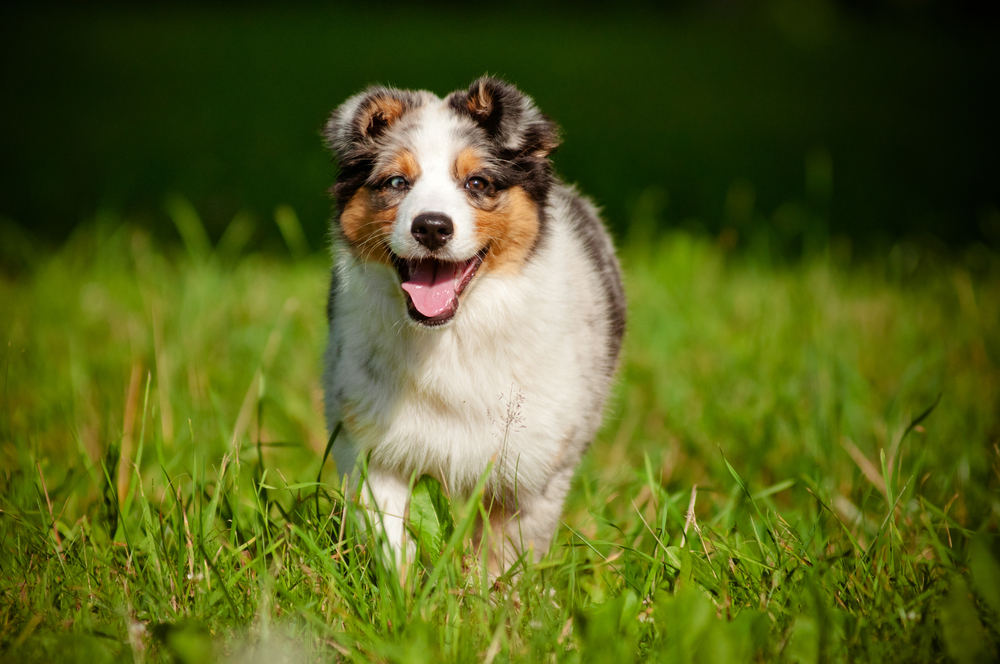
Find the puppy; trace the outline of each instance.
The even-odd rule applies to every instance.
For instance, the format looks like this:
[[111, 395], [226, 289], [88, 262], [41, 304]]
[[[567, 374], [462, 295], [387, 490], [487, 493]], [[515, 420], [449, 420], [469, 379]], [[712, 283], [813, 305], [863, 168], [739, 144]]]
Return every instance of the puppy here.
[[[558, 128], [519, 89], [486, 76], [442, 99], [429, 92], [373, 86], [337, 108], [325, 128], [325, 139], [341, 168], [332, 192], [337, 208], [333, 225], [334, 266], [328, 306], [329, 338], [323, 379], [328, 427], [344, 424], [332, 452], [340, 474], [350, 474], [400, 560], [406, 545], [405, 517], [412, 478], [432, 474], [454, 498], [468, 495], [490, 468], [484, 501], [489, 513], [490, 569], [495, 575], [530, 550], [536, 562], [549, 548], [575, 468], [597, 431], [616, 366], [625, 327], [625, 302], [618, 263], [610, 240], [591, 202], [553, 176], [549, 155], [559, 144]], [[365, 476], [360, 479], [356, 466], [367, 459]], [[486, 524], [478, 524], [477, 547]]]

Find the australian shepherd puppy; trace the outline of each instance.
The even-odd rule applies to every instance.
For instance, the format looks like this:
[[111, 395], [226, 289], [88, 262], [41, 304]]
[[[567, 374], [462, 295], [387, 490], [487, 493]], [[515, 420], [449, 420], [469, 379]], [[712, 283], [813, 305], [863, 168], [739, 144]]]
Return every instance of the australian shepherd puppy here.
[[[426, 473], [436, 477], [453, 497], [467, 496], [491, 467], [484, 502], [489, 514], [491, 568], [494, 574], [531, 549], [537, 561], [549, 548], [574, 471], [599, 426], [619, 354], [625, 323], [625, 303], [618, 265], [611, 242], [592, 203], [553, 176], [549, 156], [559, 143], [558, 128], [519, 89], [487, 76], [442, 99], [429, 92], [372, 87], [339, 106], [325, 127], [325, 138], [341, 167], [333, 190], [337, 207], [333, 228], [335, 262], [328, 306], [329, 334], [324, 381], [328, 426], [344, 425], [332, 451], [340, 474], [349, 474], [398, 555], [407, 549], [404, 522], [412, 479]], [[358, 485], [360, 465], [368, 469]]]

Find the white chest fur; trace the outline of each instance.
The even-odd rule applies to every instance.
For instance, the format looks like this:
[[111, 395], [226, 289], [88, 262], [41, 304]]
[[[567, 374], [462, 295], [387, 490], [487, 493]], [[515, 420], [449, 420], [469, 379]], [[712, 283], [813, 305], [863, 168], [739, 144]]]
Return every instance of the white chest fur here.
[[371, 453], [371, 461], [404, 477], [429, 472], [459, 495], [471, 490], [491, 461], [499, 489], [533, 493], [541, 492], [551, 474], [565, 464], [574, 464], [599, 423], [605, 388], [598, 362], [607, 333], [593, 307], [591, 294], [599, 287], [576, 242], [558, 225], [539, 250], [547, 255], [531, 262], [519, 276], [481, 277], [468, 292], [454, 323], [442, 329], [426, 329], [408, 322], [392, 271], [350, 261], [341, 274], [327, 373], [330, 421], [341, 418], [351, 439], [338, 447], [337, 463], [352, 464], [356, 454]]

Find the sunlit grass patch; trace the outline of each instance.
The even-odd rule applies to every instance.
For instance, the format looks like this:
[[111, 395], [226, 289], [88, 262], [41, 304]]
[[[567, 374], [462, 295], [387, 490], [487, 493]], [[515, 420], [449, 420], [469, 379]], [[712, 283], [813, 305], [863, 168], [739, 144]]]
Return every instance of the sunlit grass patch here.
[[327, 441], [319, 383], [328, 259], [297, 245], [298, 260], [240, 252], [238, 241], [166, 251], [129, 225], [107, 221], [80, 231], [67, 245], [0, 281], [3, 393], [0, 409], [0, 566], [0, 654], [25, 661], [552, 661], [985, 661], [997, 657], [1000, 605], [996, 531], [1000, 506], [1000, 262], [972, 272], [960, 262], [923, 256], [907, 270], [876, 260], [849, 267], [824, 254], [778, 266], [751, 253], [731, 255], [708, 239], [682, 233], [625, 245], [621, 252], [630, 300], [630, 323], [621, 374], [603, 431], [580, 468], [552, 553], [491, 587], [467, 536], [478, 506], [441, 495], [435, 483], [423, 479], [410, 516], [422, 549], [401, 580], [340, 494], [332, 461], [321, 466]]

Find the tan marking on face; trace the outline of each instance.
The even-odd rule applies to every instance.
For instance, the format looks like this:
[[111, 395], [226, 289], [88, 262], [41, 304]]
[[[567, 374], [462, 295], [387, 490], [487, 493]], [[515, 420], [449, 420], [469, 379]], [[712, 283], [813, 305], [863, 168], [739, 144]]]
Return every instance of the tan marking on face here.
[[454, 165], [454, 174], [456, 179], [459, 183], [463, 183], [473, 174], [482, 169], [483, 165], [483, 161], [476, 150], [472, 148], [465, 148], [459, 152]]
[[537, 206], [521, 187], [513, 187], [498, 195], [499, 201], [493, 210], [476, 210], [475, 215], [477, 240], [480, 245], [490, 244], [490, 249], [483, 263], [483, 268], [495, 274], [517, 274], [534, 245], [540, 231], [540, 222]]
[[396, 207], [382, 208], [376, 204], [377, 194], [367, 187], [360, 187], [346, 205], [340, 215], [340, 226], [354, 253], [364, 260], [382, 263], [392, 267], [388, 246], [388, 241], [396, 215]]
[[421, 174], [420, 166], [411, 151], [407, 150], [402, 150], [379, 171], [379, 179], [391, 177], [397, 175], [401, 175], [407, 178], [410, 183], [414, 183]]

